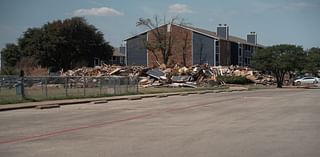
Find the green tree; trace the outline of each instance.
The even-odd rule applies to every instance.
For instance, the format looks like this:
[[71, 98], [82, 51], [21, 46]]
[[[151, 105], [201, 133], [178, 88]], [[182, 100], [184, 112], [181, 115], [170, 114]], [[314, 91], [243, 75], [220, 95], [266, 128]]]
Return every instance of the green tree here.
[[[109, 45], [109, 43], [104, 40], [103, 33], [92, 25], [88, 24], [84, 18], [80, 17], [74, 17], [70, 19], [59, 20], [48, 23], [39, 28], [29, 28], [23, 33], [22, 37], [18, 39], [18, 46], [20, 57], [30, 57], [34, 58], [38, 65], [52, 69], [54, 71], [60, 70], [61, 68], [66, 69], [70, 69], [82, 66], [93, 66], [95, 57], [107, 62], [112, 55], [113, 47]], [[13, 61], [4, 59], [7, 62], [13, 63]], [[17, 61], [21, 58], [17, 58]]]
[[1, 51], [1, 54], [3, 58], [2, 57], [2, 61], [4, 61], [3, 65], [7, 67], [7, 66], [12, 67], [14, 67], [16, 64], [20, 59], [22, 55], [20, 50], [18, 46], [16, 44], [10, 43], [8, 44], [6, 44], [5, 49], [4, 47]]
[[[105, 41], [101, 32], [96, 29], [93, 25], [88, 25], [84, 18], [77, 17], [72, 18], [64, 20], [61, 25], [61, 22], [48, 24], [48, 29], [59, 29], [58, 33], [60, 38], [54, 40], [63, 41], [55, 48], [59, 49], [62, 54], [58, 54], [59, 56], [63, 56], [67, 54], [66, 58], [60, 60], [64, 65], [68, 65], [64, 68], [69, 68], [69, 67], [73, 68], [77, 66], [83, 66], [83, 64], [87, 66], [93, 66], [94, 58], [98, 58], [102, 60], [108, 60], [112, 55], [113, 48]], [[61, 27], [58, 27], [60, 23]]]
[[305, 61], [305, 54], [302, 47], [300, 46], [285, 44], [281, 44], [283, 45], [276, 45], [264, 48], [259, 50], [254, 54], [252, 62], [252, 66], [258, 70], [273, 72], [271, 73], [276, 77], [277, 85], [278, 88], [282, 88], [283, 83], [284, 79], [284, 74], [289, 73], [296, 71], [300, 71], [303, 69]]
[[308, 72], [312, 73], [315, 76], [320, 76], [318, 75], [320, 68], [320, 48], [311, 48], [308, 52], [307, 50], [307, 55], [306, 60], [307, 60], [305, 68], [305, 71]]

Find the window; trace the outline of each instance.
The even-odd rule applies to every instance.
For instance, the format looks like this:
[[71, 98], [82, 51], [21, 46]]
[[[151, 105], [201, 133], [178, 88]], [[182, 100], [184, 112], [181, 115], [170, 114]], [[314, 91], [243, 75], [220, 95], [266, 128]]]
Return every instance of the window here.
[[241, 44], [239, 42], [238, 46], [239, 44], [238, 57], [238, 65], [243, 66], [243, 48]]
[[216, 65], [220, 65], [220, 54], [216, 54]]
[[220, 50], [219, 41], [216, 41], [216, 66], [220, 65]]
[[220, 42], [216, 41], [216, 46], [219, 47], [219, 43]]
[[124, 61], [125, 57], [120, 57], [120, 64], [124, 64]]

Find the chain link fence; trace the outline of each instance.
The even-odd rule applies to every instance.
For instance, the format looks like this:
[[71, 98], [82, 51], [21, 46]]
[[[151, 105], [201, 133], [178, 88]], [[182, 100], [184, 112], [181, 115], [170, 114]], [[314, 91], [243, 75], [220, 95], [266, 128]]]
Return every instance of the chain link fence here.
[[0, 98], [2, 102], [7, 101], [29, 99], [34, 100], [57, 99], [72, 97], [88, 97], [105, 96], [112, 95], [131, 94], [138, 93], [138, 79], [129, 77], [63, 77], [29, 77], [7, 76], [0, 76]]

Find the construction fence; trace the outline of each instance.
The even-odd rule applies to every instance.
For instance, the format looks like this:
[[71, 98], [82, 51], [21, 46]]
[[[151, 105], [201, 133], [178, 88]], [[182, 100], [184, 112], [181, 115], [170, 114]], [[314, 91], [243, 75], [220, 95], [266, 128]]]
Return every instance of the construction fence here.
[[112, 95], [131, 94], [138, 93], [138, 79], [134, 77], [113, 76], [111, 77], [79, 77], [75, 76], [69, 77], [54, 76], [44, 77], [29, 77], [7, 76], [0, 76], [0, 100], [9, 102], [13, 100], [28, 99], [35, 100], [58, 99], [73, 97], [88, 97], [103, 96]]

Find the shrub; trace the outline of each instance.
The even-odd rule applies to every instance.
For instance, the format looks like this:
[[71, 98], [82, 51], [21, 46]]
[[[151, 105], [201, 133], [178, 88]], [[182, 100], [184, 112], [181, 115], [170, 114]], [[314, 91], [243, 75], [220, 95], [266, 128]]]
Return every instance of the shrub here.
[[15, 67], [7, 66], [6, 66], [2, 68], [1, 71], [0, 75], [17, 75], [18, 73]]
[[228, 84], [250, 84], [254, 82], [250, 80], [243, 76], [218, 76], [217, 79], [218, 82], [222, 82], [222, 81]]

